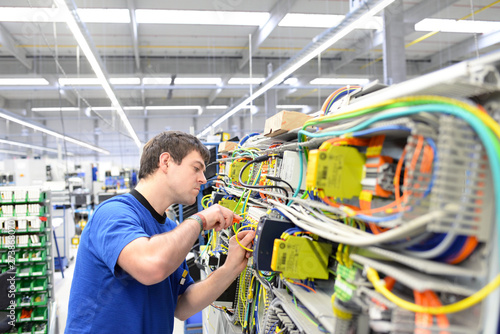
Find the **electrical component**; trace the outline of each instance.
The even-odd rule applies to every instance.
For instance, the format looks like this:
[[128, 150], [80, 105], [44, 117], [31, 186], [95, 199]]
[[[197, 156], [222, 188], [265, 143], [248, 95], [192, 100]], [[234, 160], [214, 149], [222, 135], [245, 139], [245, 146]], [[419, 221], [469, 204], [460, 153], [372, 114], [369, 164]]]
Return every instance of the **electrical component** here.
[[306, 188], [310, 190], [315, 189], [318, 181], [318, 172], [319, 154], [319, 150], [311, 150], [309, 153], [309, 159], [307, 167], [306, 182]]
[[365, 157], [355, 147], [339, 146], [331, 146], [326, 152], [322, 151], [319, 152], [318, 167], [318, 175], [316, 187], [324, 190], [326, 196], [339, 198], [341, 199], [345, 198], [349, 199], [355, 196], [359, 196], [362, 189], [361, 182], [363, 175], [363, 166], [365, 163]]
[[254, 244], [254, 263], [257, 270], [266, 271], [271, 271], [271, 259], [273, 254], [274, 240], [280, 237], [285, 230], [295, 227], [295, 225], [289, 222], [281, 220], [276, 220], [268, 218], [262, 218], [259, 223], [256, 232]]
[[[281, 168], [279, 172], [279, 178], [288, 183], [292, 186], [294, 190], [299, 186], [299, 182], [301, 170], [300, 164], [301, 164], [300, 160], [299, 153], [295, 151], [285, 151], [283, 154], [283, 160], [282, 158]], [[306, 190], [306, 185], [305, 178], [302, 178], [302, 181], [300, 185], [300, 190]], [[302, 163], [302, 171], [305, 171], [307, 167], [304, 160]]]
[[243, 201], [238, 204], [239, 203], [235, 200], [224, 198], [223, 198], [217, 203], [222, 206], [229, 209], [234, 212], [239, 213], [243, 208]]
[[328, 279], [328, 258], [332, 251], [332, 244], [314, 241], [306, 237], [289, 236], [286, 240], [275, 239], [271, 264], [271, 268], [275, 271], [280, 271], [285, 278], [302, 279], [316, 278], [321, 279]]
[[[247, 162], [245, 161], [235, 161], [230, 165], [228, 175], [232, 182], [235, 183], [239, 183], [239, 177], [241, 169], [245, 166]], [[247, 168], [243, 173], [241, 177], [241, 180], [246, 183], [250, 180], [249, 179], [250, 169]]]
[[386, 198], [392, 195], [394, 191], [394, 184], [395, 166], [391, 157], [383, 156], [379, 156], [367, 158], [365, 165], [365, 176], [361, 182], [364, 191], [368, 191], [374, 195], [377, 196]]

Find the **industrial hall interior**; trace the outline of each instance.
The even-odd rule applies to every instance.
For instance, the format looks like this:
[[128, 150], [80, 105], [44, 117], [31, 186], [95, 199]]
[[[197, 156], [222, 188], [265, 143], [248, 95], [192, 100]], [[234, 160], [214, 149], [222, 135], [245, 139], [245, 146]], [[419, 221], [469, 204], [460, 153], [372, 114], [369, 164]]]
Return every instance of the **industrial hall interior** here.
[[335, 334], [500, 334], [500, 0], [163, 0], [0, 0], [0, 333], [45, 334], [74, 333]]

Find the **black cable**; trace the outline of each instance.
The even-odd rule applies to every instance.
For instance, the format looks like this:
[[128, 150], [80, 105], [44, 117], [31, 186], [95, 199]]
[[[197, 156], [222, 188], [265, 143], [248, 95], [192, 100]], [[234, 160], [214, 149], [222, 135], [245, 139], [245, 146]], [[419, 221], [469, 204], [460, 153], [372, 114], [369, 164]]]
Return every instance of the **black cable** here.
[[281, 182], [285, 183], [291, 190], [293, 194], [294, 191], [294, 188], [286, 181], [278, 177], [270, 176], [266, 176], [266, 178], [276, 182]]
[[288, 192], [285, 188], [278, 186], [259, 186], [251, 185], [247, 184], [242, 181], [242, 176], [245, 169], [249, 166], [255, 163], [262, 162], [268, 159], [269, 157], [268, 155], [264, 155], [256, 158], [255, 159], [250, 161], [246, 164], [243, 167], [240, 171], [239, 176], [239, 181], [242, 186], [247, 188], [256, 189], [279, 189], [283, 191], [285, 193], [286, 197], [290, 197]]

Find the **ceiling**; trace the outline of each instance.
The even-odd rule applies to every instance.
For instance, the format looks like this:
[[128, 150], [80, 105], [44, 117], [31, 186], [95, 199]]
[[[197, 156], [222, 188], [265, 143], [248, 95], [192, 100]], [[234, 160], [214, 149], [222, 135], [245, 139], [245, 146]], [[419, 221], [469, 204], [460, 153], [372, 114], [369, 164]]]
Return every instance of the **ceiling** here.
[[[62, 11], [50, 0], [2, 0], [0, 9], [0, 115], [0, 139], [46, 147], [54, 151], [43, 151], [0, 142], [0, 158], [8, 158], [14, 155], [55, 155], [60, 147], [77, 156], [100, 158], [103, 154], [96, 151], [96, 146], [110, 153], [109, 157], [138, 155], [142, 144], [159, 131], [170, 129], [199, 133], [238, 102], [259, 88], [258, 84], [234, 84], [236, 78], [260, 80], [271, 77], [303, 52], [315, 37], [349, 16], [351, 0], [214, 0], [210, 1], [96, 0], [65, 1], [83, 22], [79, 26], [111, 84], [112, 91], [128, 119], [124, 122], [102, 85], [91, 82], [80, 85], [68, 85], [59, 79], [96, 78], [95, 72], [66, 22]], [[243, 135], [251, 130], [262, 129], [265, 118], [282, 109], [308, 112], [318, 110], [327, 96], [341, 85], [336, 83], [321, 85], [310, 83], [317, 78], [358, 79], [394, 83], [499, 49], [500, 27], [480, 33], [415, 31], [415, 24], [426, 18], [497, 22], [500, 15], [500, 1], [486, 0], [425, 0], [396, 2], [385, 9], [385, 22], [381, 12], [359, 29], [354, 30], [287, 77], [293, 81], [281, 81], [253, 101], [253, 111], [247, 108], [213, 129], [230, 131], [234, 135]], [[43, 85], [2, 84], [1, 79], [42, 78], [46, 80]], [[20, 124], [17, 119], [60, 134], [60, 138]], [[303, 27], [309, 18], [289, 14], [317, 14], [312, 23], [321, 27]], [[60, 139], [62, 135], [90, 144], [94, 149]], [[103, 17], [90, 9], [108, 9]], [[130, 82], [116, 82], [120, 79], [134, 79]], [[165, 20], [171, 23], [153, 23]]]

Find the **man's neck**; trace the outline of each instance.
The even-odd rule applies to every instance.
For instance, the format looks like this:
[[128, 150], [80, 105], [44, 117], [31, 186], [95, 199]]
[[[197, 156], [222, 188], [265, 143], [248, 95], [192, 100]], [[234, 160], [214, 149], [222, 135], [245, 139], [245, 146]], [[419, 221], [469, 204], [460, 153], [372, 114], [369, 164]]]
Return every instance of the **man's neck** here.
[[168, 199], [168, 194], [163, 193], [166, 190], [161, 187], [159, 182], [155, 182], [154, 177], [148, 177], [150, 178], [140, 180], [135, 189], [148, 201], [155, 211], [162, 215], [172, 203]]

